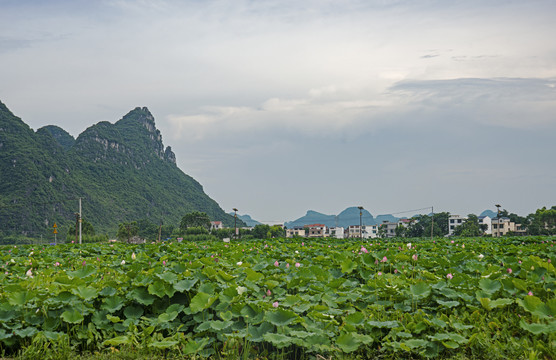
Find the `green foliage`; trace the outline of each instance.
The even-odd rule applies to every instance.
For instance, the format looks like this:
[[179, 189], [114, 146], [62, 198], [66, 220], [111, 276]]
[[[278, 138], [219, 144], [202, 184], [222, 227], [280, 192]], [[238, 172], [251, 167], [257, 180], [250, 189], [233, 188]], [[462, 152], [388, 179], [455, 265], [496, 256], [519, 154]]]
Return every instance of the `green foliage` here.
[[432, 230], [432, 235], [436, 237], [441, 237], [447, 235], [449, 232], [449, 218], [450, 214], [447, 212], [440, 213], [435, 213], [432, 217], [428, 215], [420, 215], [413, 217], [414, 221], [408, 226], [405, 232], [405, 237], [430, 237]]
[[[82, 227], [81, 232], [82, 230], [82, 236], [87, 236], [91, 237], [95, 235], [95, 231], [94, 228], [91, 223], [84, 219], [82, 219]], [[67, 234], [67, 238], [69, 239], [73, 239], [74, 238], [76, 233], [76, 229], [75, 224], [69, 226]], [[79, 231], [78, 228], [77, 231]]]
[[[226, 226], [233, 226], [234, 217], [225, 213], [216, 202], [207, 196], [198, 182], [181, 171], [175, 164], [175, 157], [169, 148], [164, 149], [160, 133], [155, 126], [154, 119], [146, 108], [136, 108], [114, 124], [102, 122], [88, 128], [74, 140], [62, 129], [50, 126], [41, 129], [35, 133], [20, 119], [16, 117], [0, 101], [0, 171], [2, 178], [0, 185], [0, 238], [15, 235], [54, 240], [52, 225], [56, 222], [59, 229], [66, 229], [75, 224], [75, 213], [78, 209], [78, 198], [83, 197], [83, 215], [92, 225], [97, 233], [116, 233], [119, 223], [147, 219], [158, 226], [161, 219], [167, 224], [177, 225], [184, 213], [195, 211], [205, 212], [210, 218], [223, 221]], [[173, 230], [165, 228], [167, 236]], [[150, 238], [153, 233], [146, 230]]]
[[250, 234], [256, 239], [268, 239], [281, 237], [285, 236], [285, 230], [281, 226], [275, 225], [272, 226], [264, 224], [260, 224], [255, 226], [252, 230]]
[[180, 223], [180, 229], [184, 234], [188, 228], [195, 227], [199, 227], [203, 228], [208, 232], [211, 226], [211, 220], [209, 216], [205, 212], [193, 211], [183, 216]]
[[120, 241], [124, 241], [129, 243], [134, 236], [137, 236], [138, 232], [138, 229], [137, 222], [132, 222], [128, 223], [120, 223], [118, 227], [117, 237]]
[[[34, 245], [0, 247], [0, 346], [5, 357], [40, 358], [63, 358], [92, 355], [96, 358], [196, 358], [224, 358], [309, 359], [318, 354], [325, 358], [362, 359], [373, 358], [498, 359], [531, 358], [554, 359], [556, 301], [553, 296], [556, 283], [554, 237], [460, 238], [457, 243], [443, 238], [414, 240], [411, 248], [396, 240], [381, 243], [353, 240], [304, 240], [275, 239], [245, 242], [168, 242], [133, 245], [122, 243], [111, 244], [61, 245], [38, 248]], [[363, 246], [373, 250], [366, 253], [359, 252]]]
[[454, 232], [454, 236], [472, 237], [481, 236], [486, 229], [486, 224], [480, 224], [477, 216], [473, 214], [469, 214], [467, 219], [459, 226], [455, 227]]

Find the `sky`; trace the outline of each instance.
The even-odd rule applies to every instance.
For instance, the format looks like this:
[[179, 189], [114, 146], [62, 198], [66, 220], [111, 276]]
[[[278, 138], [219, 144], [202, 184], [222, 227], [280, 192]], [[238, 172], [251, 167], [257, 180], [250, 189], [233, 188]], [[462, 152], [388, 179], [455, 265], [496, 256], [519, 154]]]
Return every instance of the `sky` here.
[[137, 106], [150, 108], [165, 145], [173, 147], [179, 167], [202, 184], [205, 191], [229, 213], [234, 207], [262, 222], [282, 222], [297, 219], [310, 210], [336, 215], [348, 206], [363, 206], [374, 215], [391, 213], [412, 216], [404, 211], [431, 207], [454, 214], [480, 213], [499, 204], [510, 212], [526, 215], [542, 207], [556, 205], [556, 20], [555, 0], [452, 0], [232, 1], [62, 0], [40, 1], [0, 0], [0, 101], [35, 130], [46, 125], [58, 125], [77, 137], [84, 129], [100, 121], [115, 122]]

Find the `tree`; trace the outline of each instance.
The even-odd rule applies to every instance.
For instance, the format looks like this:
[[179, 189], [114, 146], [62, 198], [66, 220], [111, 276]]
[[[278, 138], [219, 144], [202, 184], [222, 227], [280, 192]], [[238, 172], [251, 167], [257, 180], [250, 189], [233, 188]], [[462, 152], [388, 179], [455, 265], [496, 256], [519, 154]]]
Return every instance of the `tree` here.
[[270, 226], [265, 224], [259, 224], [255, 226], [251, 232], [251, 235], [256, 239], [266, 239], [270, 237]]
[[455, 227], [454, 231], [454, 235], [459, 236], [468, 237], [472, 237], [479, 236], [483, 235], [485, 230], [486, 224], [479, 224], [478, 217], [473, 214], [469, 214], [467, 219], [459, 226]]
[[154, 240], [158, 240], [158, 236], [159, 230], [158, 226], [151, 222], [150, 220], [146, 219], [142, 219], [138, 221], [137, 222], [138, 232], [138, 236], [144, 239], [148, 239], [152, 241]]
[[221, 229], [215, 229], [211, 231], [211, 235], [215, 236], [220, 239], [228, 238], [232, 238], [234, 234], [234, 229], [230, 228], [223, 228]]
[[121, 241], [131, 242], [131, 239], [138, 234], [138, 231], [137, 222], [131, 222], [129, 223], [120, 223], [119, 226], [117, 234], [117, 238]]
[[545, 206], [541, 209], [537, 209], [535, 213], [527, 215], [528, 224], [527, 228], [529, 234], [534, 235], [551, 235], [556, 234], [556, 206], [552, 206], [552, 208], [548, 210]]
[[383, 238], [387, 237], [386, 236], [386, 226], [383, 224], [381, 224], [378, 229], [378, 237]]
[[395, 233], [396, 237], [405, 237], [407, 232], [407, 228], [404, 226], [400, 224], [399, 223], [395, 230]]
[[418, 237], [422, 237], [424, 233], [424, 228], [423, 224], [422, 217], [423, 216], [419, 215], [411, 219], [413, 220], [407, 228], [406, 231], [406, 236], [409, 237], [413, 238]]
[[[431, 237], [431, 227], [433, 231], [433, 236], [440, 237], [444, 236], [448, 234], [449, 218], [450, 214], [447, 212], [443, 212], [441, 213], [436, 213], [433, 218], [429, 215], [418, 215], [412, 218], [416, 221], [414, 221], [409, 225], [406, 232], [406, 236], [411, 237]], [[434, 224], [431, 222], [434, 218]]]
[[[90, 223], [84, 219], [82, 219], [82, 235], [90, 236], [94, 236], [95, 235], [95, 231], [91, 223]], [[75, 230], [75, 225], [71, 224], [68, 229], [68, 233], [67, 238], [71, 238], [75, 237], [76, 229]]]
[[278, 225], [273, 225], [272, 227], [271, 225], [269, 232], [270, 238], [277, 238], [284, 237], [285, 235], [285, 229]]
[[211, 221], [209, 217], [206, 213], [202, 212], [195, 211], [184, 215], [180, 223], [180, 229], [183, 233], [190, 227], [204, 227], [207, 231], [210, 230], [211, 225]]

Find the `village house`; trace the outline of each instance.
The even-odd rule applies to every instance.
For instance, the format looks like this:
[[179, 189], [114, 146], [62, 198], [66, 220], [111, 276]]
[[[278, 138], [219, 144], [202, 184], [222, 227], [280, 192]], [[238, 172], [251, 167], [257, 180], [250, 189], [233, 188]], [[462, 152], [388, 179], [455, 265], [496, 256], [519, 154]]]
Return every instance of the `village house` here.
[[220, 221], [211, 221], [211, 226], [210, 230], [212, 231], [213, 230], [223, 229], [223, 223]]
[[304, 228], [302, 227], [294, 227], [290, 229], [286, 229], [286, 237], [289, 238], [296, 237], [294, 236], [304, 237], [306, 236], [306, 232]]
[[326, 225], [322, 224], [312, 224], [308, 225], [305, 225], [304, 228], [308, 228], [308, 232], [306, 236], [311, 238], [314, 237], [324, 237], [327, 229]]

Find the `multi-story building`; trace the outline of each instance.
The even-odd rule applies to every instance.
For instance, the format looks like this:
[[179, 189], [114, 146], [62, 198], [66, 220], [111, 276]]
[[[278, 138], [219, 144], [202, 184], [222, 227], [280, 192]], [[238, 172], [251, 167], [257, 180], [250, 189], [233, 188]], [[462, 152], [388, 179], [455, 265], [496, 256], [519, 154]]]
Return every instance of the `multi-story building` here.
[[486, 225], [487, 227], [484, 233], [489, 235], [492, 234], [492, 219], [488, 216], [480, 216], [479, 215], [478, 220], [479, 225]]
[[348, 237], [351, 238], [357, 238], [361, 237], [365, 239], [372, 238], [376, 238], [378, 235], [378, 226], [376, 225], [364, 225], [361, 227], [358, 225], [350, 225], [348, 228]]
[[295, 236], [304, 237], [306, 236], [306, 232], [304, 228], [302, 227], [293, 227], [295, 228], [287, 229], [286, 230], [286, 236], [287, 238], [291, 238]]
[[308, 225], [305, 225], [304, 228], [308, 228], [308, 232], [307, 232], [306, 236], [311, 237], [324, 237], [327, 228], [326, 225], [322, 224], [312, 224]]
[[388, 238], [395, 237], [396, 235], [396, 229], [399, 223], [395, 222], [383, 221], [384, 222], [380, 225], [380, 229], [383, 231], [384, 237]]
[[333, 228], [328, 228], [325, 234], [325, 237], [331, 237], [339, 239], [343, 239], [344, 237], [345, 229], [342, 227], [331, 227]]
[[451, 236], [452, 236], [456, 227], [462, 225], [466, 219], [468, 218], [463, 216], [457, 215], [450, 215], [449, 220], [449, 225], [448, 229], [449, 231], [448, 235]]
[[520, 224], [516, 224], [506, 217], [500, 218], [492, 218], [492, 233], [493, 237], [497, 237], [506, 235], [511, 232], [517, 235], [523, 235], [526, 233], [526, 229]]

